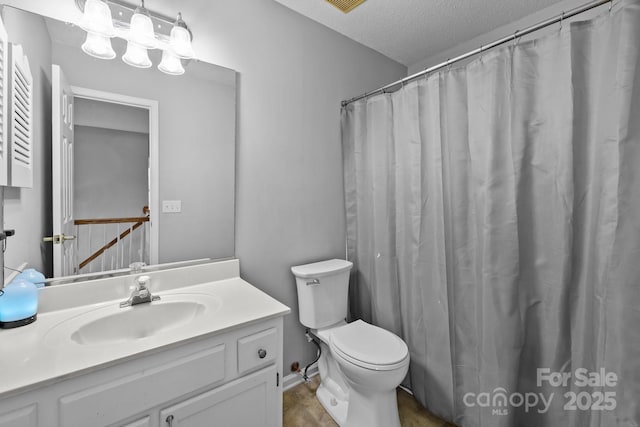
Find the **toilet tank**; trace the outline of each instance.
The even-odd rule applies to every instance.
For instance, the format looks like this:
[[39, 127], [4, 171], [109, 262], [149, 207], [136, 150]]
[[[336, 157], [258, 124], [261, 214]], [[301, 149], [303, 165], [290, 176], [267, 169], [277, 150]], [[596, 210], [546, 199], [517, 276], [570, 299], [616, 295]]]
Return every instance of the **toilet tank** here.
[[309, 328], [316, 329], [329, 326], [344, 320], [347, 314], [349, 275], [353, 264], [347, 260], [334, 259], [330, 260], [297, 266], [290, 268], [296, 279], [300, 323]]

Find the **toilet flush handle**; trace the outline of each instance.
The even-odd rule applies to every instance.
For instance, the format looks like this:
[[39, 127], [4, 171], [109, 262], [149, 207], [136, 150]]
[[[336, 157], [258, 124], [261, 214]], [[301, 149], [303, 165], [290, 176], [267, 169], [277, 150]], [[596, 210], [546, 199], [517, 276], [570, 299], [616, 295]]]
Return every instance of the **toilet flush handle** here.
[[320, 283], [319, 279], [315, 278], [310, 281], [306, 282], [306, 285], [309, 286], [315, 285], [319, 285]]

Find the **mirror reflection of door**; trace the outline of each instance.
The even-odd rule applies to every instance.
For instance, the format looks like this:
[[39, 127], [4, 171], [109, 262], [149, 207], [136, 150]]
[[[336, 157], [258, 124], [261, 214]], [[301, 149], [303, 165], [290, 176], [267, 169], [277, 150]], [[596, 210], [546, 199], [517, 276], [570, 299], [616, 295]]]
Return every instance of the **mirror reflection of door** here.
[[74, 124], [73, 93], [60, 67], [53, 64], [52, 69], [52, 162], [53, 236], [45, 237], [45, 241], [53, 242], [54, 273], [56, 277], [74, 274], [75, 254], [73, 212], [73, 168]]
[[[147, 109], [129, 105], [112, 100], [118, 96], [110, 96], [109, 100], [73, 94], [73, 141], [70, 155], [66, 157], [72, 159], [71, 165], [67, 166], [65, 158], [60, 156], [61, 164], [56, 166], [57, 156], [53, 156], [53, 172], [69, 168], [65, 175], [72, 178], [59, 180], [62, 186], [59, 190], [54, 188], [54, 194], [61, 194], [63, 203], [70, 200], [73, 217], [73, 240], [67, 240], [63, 237], [54, 246], [54, 276], [58, 276], [98, 272], [126, 268], [134, 262], [149, 262], [149, 201], [150, 193], [149, 170], [149, 113]], [[63, 249], [66, 245], [71, 246], [72, 260], [67, 257], [55, 259], [56, 246]], [[54, 229], [56, 215], [54, 211]]]
[[149, 114], [145, 109], [114, 103], [75, 97], [76, 120], [74, 127], [75, 140], [74, 165], [75, 172], [74, 185], [74, 209], [76, 217], [78, 272], [84, 273], [125, 268], [135, 262], [149, 263], [148, 217], [149, 195]]

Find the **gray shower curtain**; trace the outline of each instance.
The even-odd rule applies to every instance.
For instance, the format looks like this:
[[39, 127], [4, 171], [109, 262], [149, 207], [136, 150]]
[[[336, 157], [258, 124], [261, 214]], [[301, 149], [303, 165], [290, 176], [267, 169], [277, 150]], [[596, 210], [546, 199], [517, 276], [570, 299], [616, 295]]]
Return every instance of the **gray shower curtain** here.
[[347, 105], [342, 111], [348, 256], [355, 264], [350, 290], [351, 314], [391, 330], [406, 339], [411, 356], [409, 384], [418, 399], [433, 412], [462, 426], [572, 426], [638, 426], [640, 422], [640, 0], [625, 0], [593, 20], [565, 25], [554, 34], [485, 54], [464, 67], [444, 71], [413, 82], [394, 93], [381, 95]]

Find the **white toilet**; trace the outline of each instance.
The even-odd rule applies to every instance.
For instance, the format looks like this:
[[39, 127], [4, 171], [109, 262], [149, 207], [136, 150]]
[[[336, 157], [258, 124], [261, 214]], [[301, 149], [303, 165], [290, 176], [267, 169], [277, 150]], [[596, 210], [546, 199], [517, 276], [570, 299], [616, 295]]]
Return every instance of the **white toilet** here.
[[407, 373], [410, 358], [407, 346], [402, 339], [390, 332], [360, 320], [346, 324], [349, 274], [353, 263], [348, 261], [336, 259], [292, 267], [291, 271], [296, 276], [300, 321], [319, 339], [322, 353], [318, 363], [321, 382], [316, 395], [326, 410], [341, 427], [400, 427], [397, 405], [396, 389]]

